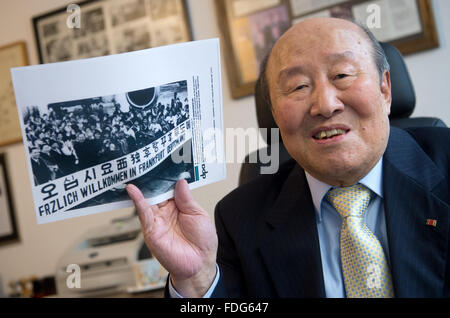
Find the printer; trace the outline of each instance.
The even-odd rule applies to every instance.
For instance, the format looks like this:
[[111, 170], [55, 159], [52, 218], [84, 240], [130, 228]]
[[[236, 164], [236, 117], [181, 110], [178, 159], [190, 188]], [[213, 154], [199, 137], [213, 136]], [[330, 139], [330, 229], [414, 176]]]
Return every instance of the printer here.
[[[114, 220], [109, 224], [89, 230], [66, 251], [57, 264], [56, 275], [56, 285], [58, 295], [64, 297], [93, 297], [126, 292], [127, 288], [137, 285], [133, 266], [140, 261], [152, 259], [152, 255], [146, 247], [137, 215], [133, 215], [128, 217]], [[78, 265], [80, 270], [80, 288], [68, 288], [67, 279], [73, 273], [67, 267], [72, 264]]]

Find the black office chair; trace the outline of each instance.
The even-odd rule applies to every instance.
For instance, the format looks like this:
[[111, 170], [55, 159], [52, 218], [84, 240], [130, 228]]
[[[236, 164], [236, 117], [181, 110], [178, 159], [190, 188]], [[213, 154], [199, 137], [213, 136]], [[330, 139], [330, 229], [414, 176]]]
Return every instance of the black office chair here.
[[[390, 74], [391, 78], [391, 86], [392, 96], [391, 113], [389, 117], [391, 125], [400, 128], [432, 126], [439, 127], [446, 127], [443, 121], [437, 118], [431, 117], [419, 117], [411, 118], [409, 117], [414, 111], [416, 101], [414, 89], [407, 69], [401, 53], [392, 45], [387, 43], [381, 43], [391, 68]], [[270, 105], [262, 96], [258, 81], [255, 87], [255, 103], [258, 123], [259, 127], [268, 129], [269, 132], [271, 128], [278, 128], [274, 120], [270, 109]], [[249, 159], [252, 155], [247, 156], [241, 168], [239, 180], [239, 186], [260, 175], [261, 167], [266, 166], [270, 166], [270, 163], [263, 164], [259, 161], [261, 149], [257, 149], [257, 154], [258, 162], [250, 164]], [[283, 144], [280, 136], [278, 141], [279, 151], [279, 165], [291, 158]], [[263, 136], [268, 145], [268, 149], [264, 149], [265, 153], [271, 154], [271, 146], [270, 132], [267, 136]]]

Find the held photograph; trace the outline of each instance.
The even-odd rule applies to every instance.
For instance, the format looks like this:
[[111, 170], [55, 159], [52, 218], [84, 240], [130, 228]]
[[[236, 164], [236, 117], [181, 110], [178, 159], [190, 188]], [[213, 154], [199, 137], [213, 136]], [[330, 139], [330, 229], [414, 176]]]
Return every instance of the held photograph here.
[[205, 148], [219, 153], [224, 144], [218, 136], [203, 136], [204, 131], [222, 129], [222, 119], [219, 96], [220, 80], [219, 76], [218, 39], [210, 39], [81, 60], [18, 68], [11, 70], [17, 102], [27, 166], [34, 200], [34, 211], [39, 225], [46, 223], [129, 207], [133, 204], [126, 192], [126, 184], [133, 183], [142, 188], [144, 197], [150, 202], [156, 204], [173, 197], [175, 183], [180, 179], [185, 179], [189, 188], [196, 188], [221, 179], [225, 174], [225, 164], [216, 158], [212, 161], [206, 159]]

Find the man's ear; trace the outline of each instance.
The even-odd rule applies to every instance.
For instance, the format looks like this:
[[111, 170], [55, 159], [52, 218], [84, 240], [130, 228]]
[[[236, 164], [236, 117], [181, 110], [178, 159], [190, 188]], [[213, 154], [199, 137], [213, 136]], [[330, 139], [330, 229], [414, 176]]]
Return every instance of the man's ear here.
[[391, 91], [390, 71], [385, 71], [383, 74], [381, 82], [381, 86], [380, 90], [383, 97], [384, 105], [388, 114], [390, 114], [392, 98]]

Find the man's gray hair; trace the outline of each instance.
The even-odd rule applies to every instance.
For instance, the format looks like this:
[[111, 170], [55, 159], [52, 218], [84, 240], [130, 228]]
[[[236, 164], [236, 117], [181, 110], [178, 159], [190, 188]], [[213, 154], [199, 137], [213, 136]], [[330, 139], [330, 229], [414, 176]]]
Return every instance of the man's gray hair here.
[[[346, 20], [355, 24], [360, 27], [367, 36], [369, 40], [372, 47], [372, 53], [374, 60], [379, 76], [379, 81], [381, 86], [383, 76], [386, 71], [390, 71], [390, 66], [388, 62], [384, 51], [382, 47], [369, 28], [362, 23], [358, 21], [350, 19], [346, 19]], [[255, 98], [260, 101], [266, 103], [271, 109], [272, 105], [270, 99], [270, 93], [268, 85], [267, 76], [267, 67], [270, 56], [272, 51], [273, 46], [264, 58], [260, 64], [260, 69], [259, 76], [256, 83], [255, 88], [255, 94], [261, 94]]]

